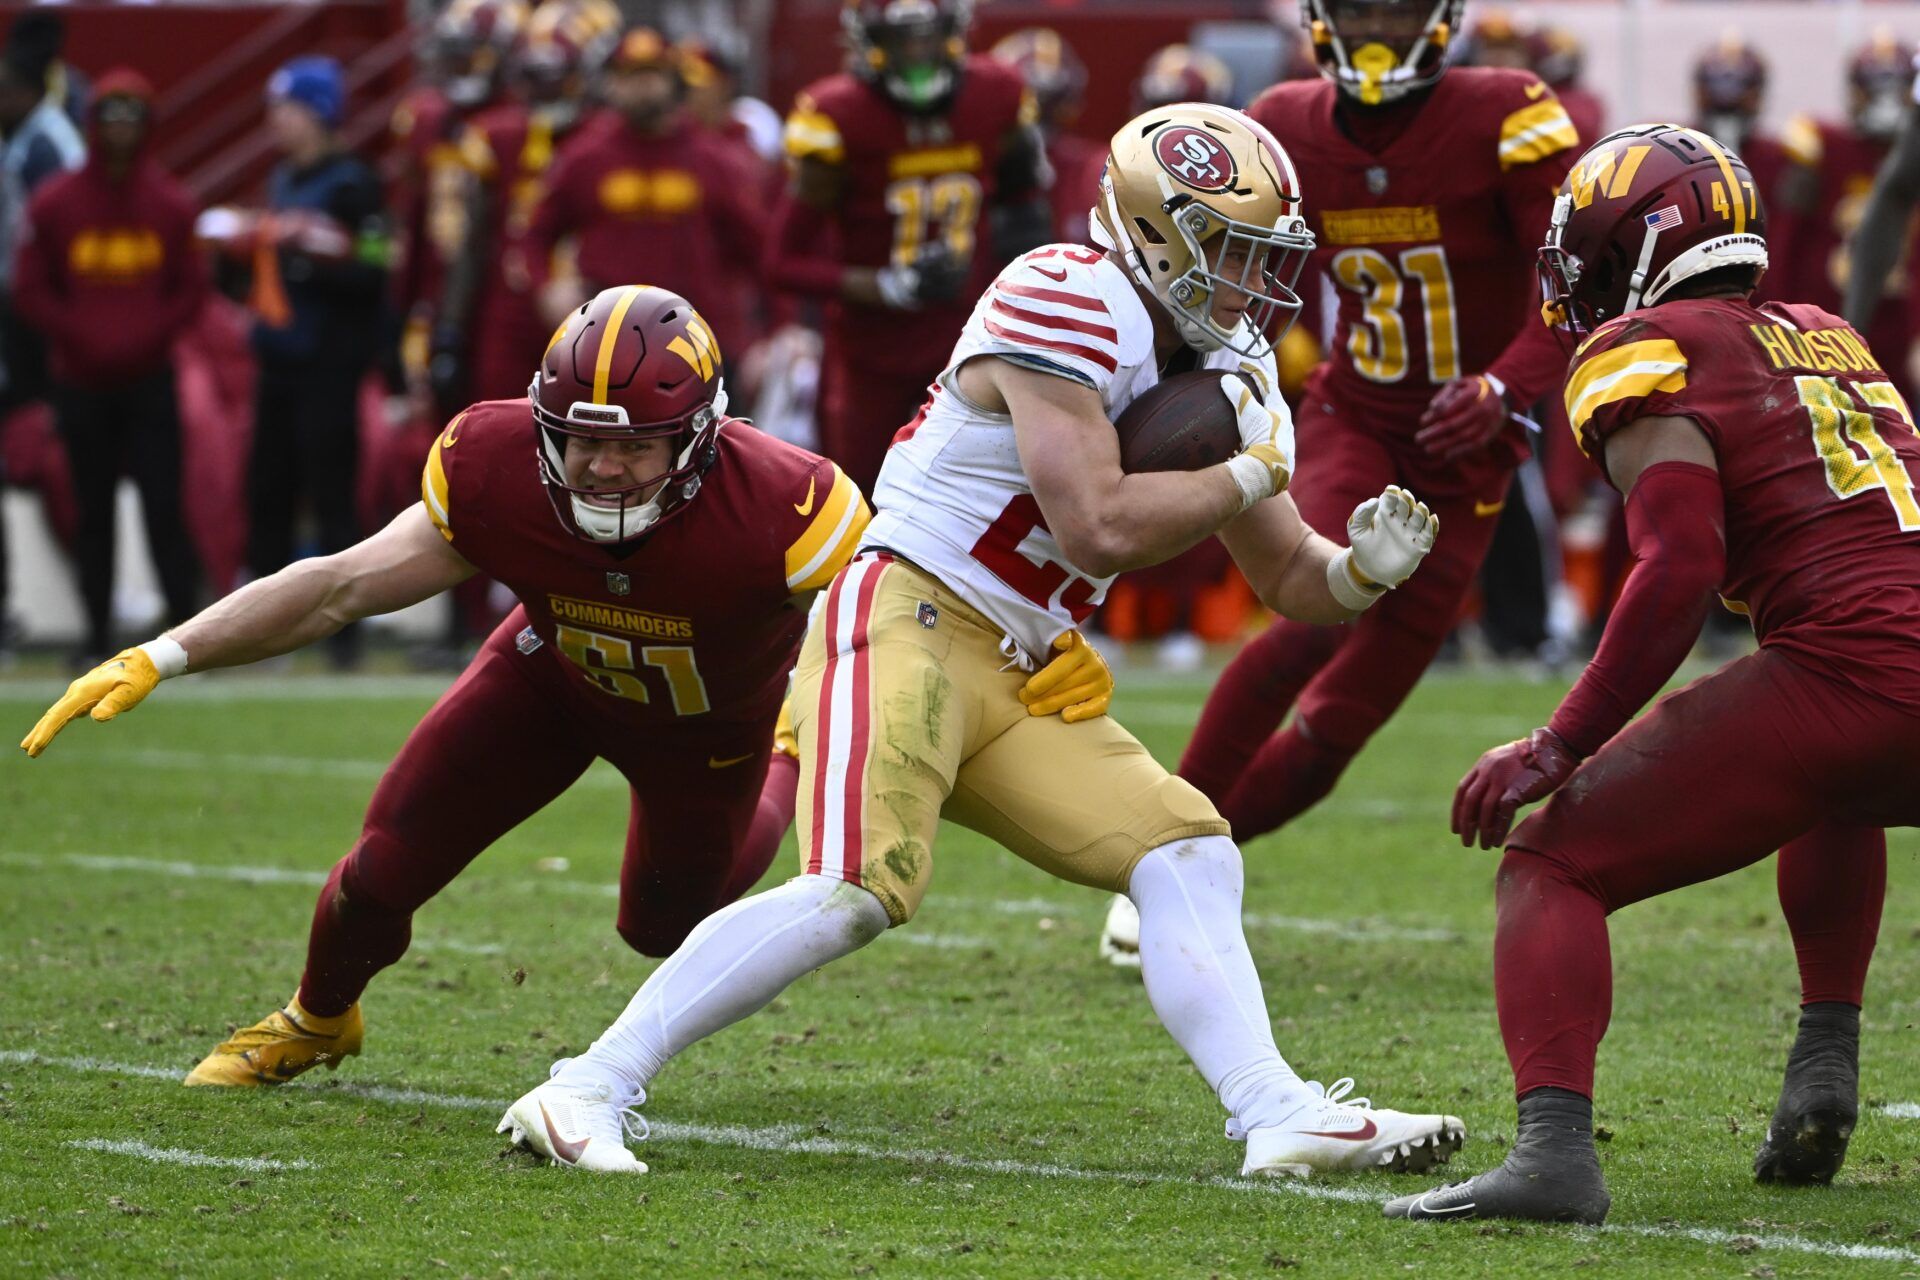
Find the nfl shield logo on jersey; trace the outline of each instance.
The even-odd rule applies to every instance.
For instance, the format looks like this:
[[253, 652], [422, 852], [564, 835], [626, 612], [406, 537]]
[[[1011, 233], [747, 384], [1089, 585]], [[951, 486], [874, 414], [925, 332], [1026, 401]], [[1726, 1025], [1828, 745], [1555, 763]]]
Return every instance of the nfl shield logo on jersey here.
[[1388, 170], [1383, 166], [1370, 166], [1365, 173], [1365, 180], [1369, 193], [1377, 196], [1385, 193], [1388, 183]]
[[606, 584], [609, 591], [614, 595], [623, 597], [630, 594], [631, 584], [629, 575], [615, 571], [607, 571], [606, 576]]

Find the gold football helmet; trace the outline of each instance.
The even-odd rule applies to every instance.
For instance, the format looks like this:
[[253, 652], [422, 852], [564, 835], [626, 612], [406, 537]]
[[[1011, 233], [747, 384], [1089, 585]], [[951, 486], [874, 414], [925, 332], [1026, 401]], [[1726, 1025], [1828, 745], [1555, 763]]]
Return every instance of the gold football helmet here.
[[[1096, 240], [1116, 251], [1127, 273], [1168, 311], [1185, 343], [1205, 352], [1223, 347], [1256, 359], [1267, 354], [1302, 306], [1293, 286], [1316, 242], [1301, 215], [1299, 184], [1288, 156], [1269, 131], [1237, 110], [1206, 103], [1179, 103], [1145, 112], [1114, 135], [1094, 214]], [[1224, 286], [1250, 299], [1245, 314], [1229, 329], [1212, 317], [1215, 289]]]

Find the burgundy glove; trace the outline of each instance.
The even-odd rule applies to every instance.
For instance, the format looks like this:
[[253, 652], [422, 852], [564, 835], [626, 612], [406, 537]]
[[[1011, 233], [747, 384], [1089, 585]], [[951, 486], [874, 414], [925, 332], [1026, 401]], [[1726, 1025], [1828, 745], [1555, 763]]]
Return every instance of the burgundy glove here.
[[1518, 807], [1542, 799], [1563, 785], [1580, 763], [1580, 756], [1558, 735], [1548, 728], [1539, 728], [1525, 740], [1510, 742], [1486, 752], [1457, 788], [1452, 811], [1452, 831], [1461, 837], [1463, 847], [1472, 847], [1477, 833], [1481, 849], [1502, 847]]
[[1503, 391], [1498, 390], [1484, 374], [1450, 380], [1435, 394], [1420, 421], [1415, 441], [1430, 455], [1442, 461], [1450, 461], [1485, 447], [1497, 437], [1507, 420], [1508, 410]]

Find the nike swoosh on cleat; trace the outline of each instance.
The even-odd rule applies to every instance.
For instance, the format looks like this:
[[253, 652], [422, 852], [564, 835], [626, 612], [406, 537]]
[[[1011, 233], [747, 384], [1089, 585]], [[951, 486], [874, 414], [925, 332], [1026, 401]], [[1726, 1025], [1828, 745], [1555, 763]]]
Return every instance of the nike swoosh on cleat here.
[[543, 1103], [539, 1107], [550, 1145], [556, 1157], [568, 1164], [576, 1164], [592, 1140], [591, 1136], [576, 1143], [565, 1140], [557, 1132]]
[[1303, 1131], [1303, 1136], [1356, 1141], [1367, 1141], [1378, 1135], [1378, 1127], [1372, 1119], [1368, 1117], [1362, 1129], [1352, 1132], [1323, 1132]]
[[1413, 1210], [1432, 1216], [1441, 1216], [1473, 1212], [1478, 1204], [1472, 1201], [1444, 1208], [1435, 1208], [1428, 1205], [1427, 1201], [1435, 1192], [1429, 1192], [1421, 1196], [1413, 1206]]
[[814, 505], [816, 480], [810, 476], [808, 492], [803, 502], [794, 504], [794, 509], [796, 513], [804, 517], [810, 514]]

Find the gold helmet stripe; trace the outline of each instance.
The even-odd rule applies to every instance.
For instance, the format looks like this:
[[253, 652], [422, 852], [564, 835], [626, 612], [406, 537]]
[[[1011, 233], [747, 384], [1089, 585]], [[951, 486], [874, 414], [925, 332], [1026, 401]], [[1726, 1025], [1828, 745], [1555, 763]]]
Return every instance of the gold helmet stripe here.
[[637, 298], [643, 286], [631, 285], [626, 287], [612, 311], [598, 348], [593, 385], [593, 404], [607, 404], [611, 364], [626, 313]]
[[1734, 234], [1742, 234], [1745, 230], [1747, 217], [1745, 195], [1735, 175], [1727, 155], [1714, 139], [1701, 132], [1689, 130], [1703, 145], [1716, 162], [1726, 183], [1734, 217]]

